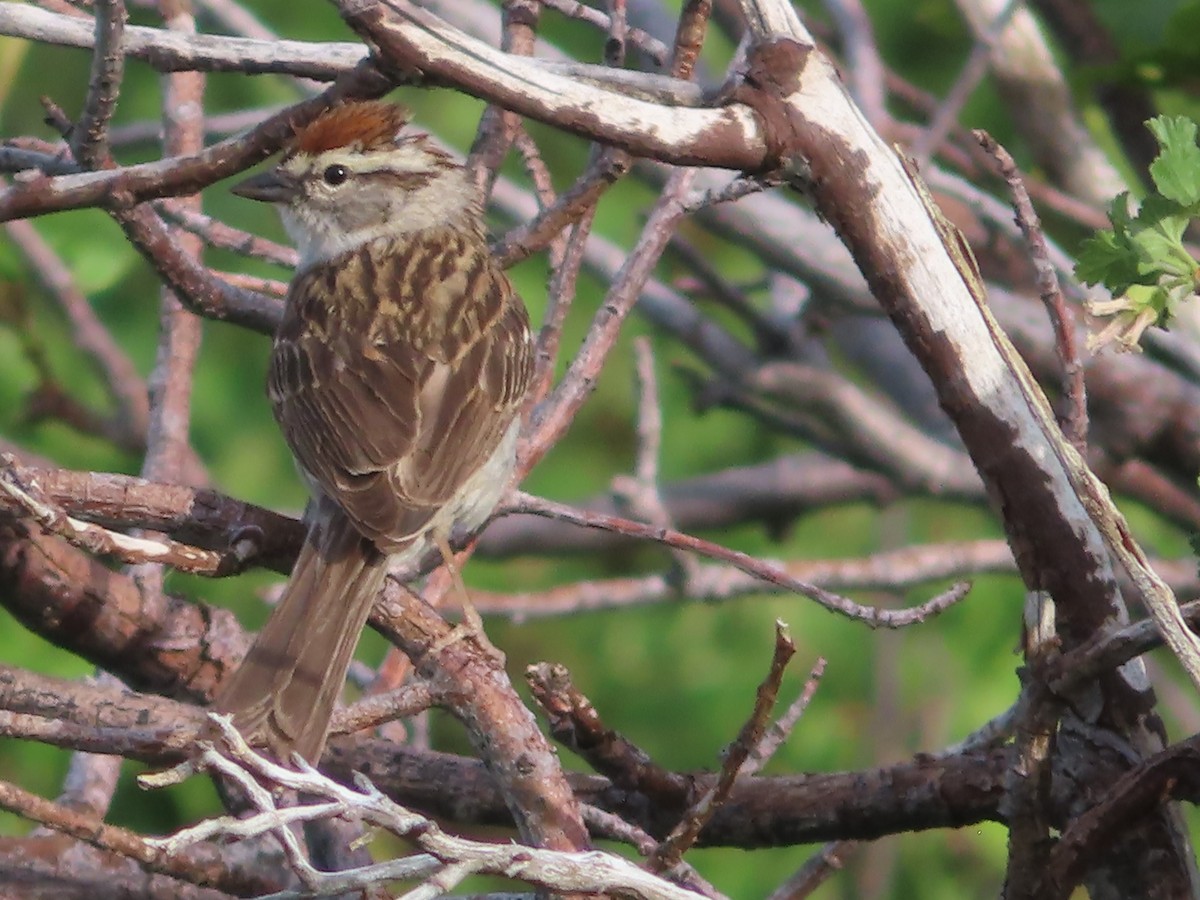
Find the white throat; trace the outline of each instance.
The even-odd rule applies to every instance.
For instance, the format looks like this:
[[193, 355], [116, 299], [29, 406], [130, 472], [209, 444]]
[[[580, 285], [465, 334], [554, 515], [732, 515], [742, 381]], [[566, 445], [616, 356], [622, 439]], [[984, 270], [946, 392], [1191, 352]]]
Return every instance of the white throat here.
[[288, 207], [280, 207], [280, 216], [286, 231], [295, 244], [299, 258], [296, 270], [298, 273], [360, 247], [379, 238], [397, 236], [412, 229], [402, 220], [386, 221], [373, 226], [350, 230], [343, 230], [333, 221], [311, 221], [300, 212]]

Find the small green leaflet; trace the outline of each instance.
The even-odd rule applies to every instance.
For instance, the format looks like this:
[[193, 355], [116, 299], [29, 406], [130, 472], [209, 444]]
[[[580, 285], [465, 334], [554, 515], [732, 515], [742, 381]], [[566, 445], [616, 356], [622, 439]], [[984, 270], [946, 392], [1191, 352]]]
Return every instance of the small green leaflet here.
[[1155, 188], [1133, 212], [1130, 194], [1124, 193], [1114, 199], [1108, 215], [1113, 229], [1100, 231], [1081, 245], [1075, 272], [1083, 283], [1105, 285], [1116, 299], [1092, 304], [1093, 314], [1113, 316], [1113, 320], [1104, 330], [1097, 344], [1114, 343], [1133, 350], [1144, 328], [1151, 324], [1165, 327], [1177, 305], [1196, 296], [1200, 266], [1184, 245], [1183, 236], [1192, 219], [1200, 214], [1200, 148], [1197, 144], [1198, 126], [1194, 121], [1181, 117], [1158, 117], [1146, 123], [1160, 145], [1160, 152], [1149, 168]]
[[1159, 194], [1183, 207], [1195, 207], [1200, 201], [1200, 149], [1197, 145], [1197, 123], [1183, 117], [1158, 117], [1145, 123], [1159, 142], [1161, 152], [1148, 169]]

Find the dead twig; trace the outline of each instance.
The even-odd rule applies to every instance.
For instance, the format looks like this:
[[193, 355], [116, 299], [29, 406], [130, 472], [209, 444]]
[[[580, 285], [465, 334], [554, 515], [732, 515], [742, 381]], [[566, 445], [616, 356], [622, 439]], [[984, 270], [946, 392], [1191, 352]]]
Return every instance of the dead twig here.
[[[238, 838], [268, 833], [276, 834], [288, 850], [291, 864], [309, 891], [338, 893], [396, 879], [420, 879], [426, 887], [406, 897], [434, 897], [457, 886], [467, 875], [478, 873], [504, 875], [556, 892], [612, 893], [642, 900], [687, 900], [696, 896], [641, 869], [623, 858], [597, 851], [574, 853], [503, 843], [492, 844], [460, 838], [444, 832], [433, 820], [394, 803], [360, 774], [355, 778], [356, 788], [345, 787], [297, 760], [298, 772], [272, 762], [249, 748], [226, 717], [210, 716], [219, 730], [227, 757], [210, 746], [204, 749], [195, 764], [141, 780], [145, 786], [158, 787], [173, 783], [197, 770], [215, 772], [234, 780], [248, 793], [259, 812], [246, 818], [209, 820], [165, 839], [145, 841], [148, 846], [170, 854], [218, 836]], [[349, 817], [409, 839], [419, 850], [413, 855], [344, 872], [328, 873], [316, 870], [306, 860], [289, 826], [293, 822], [322, 820], [335, 816]], [[311, 799], [295, 807], [280, 808], [263, 783], [297, 792]]]
[[1064, 426], [1067, 438], [1080, 454], [1086, 454], [1087, 444], [1088, 418], [1085, 375], [1076, 337], [1075, 316], [1063, 297], [1045, 236], [1020, 172], [1010, 153], [984, 130], [972, 132], [981, 145], [994, 159], [1009, 189], [1017, 222], [1028, 246], [1036, 274], [1040, 295], [1053, 325], [1057, 349], [1062, 365], [1062, 390], [1067, 402]]
[[670, 870], [694, 843], [704, 827], [731, 793], [735, 780], [747, 765], [766, 733], [768, 717], [775, 704], [786, 667], [796, 652], [788, 627], [782, 622], [777, 620], [774, 652], [768, 673], [756, 692], [756, 699], [750, 714], [733, 743], [724, 751], [721, 769], [716, 784], [691, 806], [680, 822], [658, 846], [651, 858], [651, 866], [657, 870]]
[[521, 492], [514, 492], [510, 507], [512, 511], [531, 513], [592, 528], [600, 528], [655, 541], [669, 547], [688, 550], [705, 557], [727, 563], [750, 575], [808, 597], [827, 609], [875, 627], [900, 628], [928, 620], [963, 599], [968, 593], [970, 585], [961, 582], [920, 605], [901, 610], [884, 610], [859, 604], [849, 599], [793, 578], [778, 566], [764, 562], [748, 555], [686, 534], [613, 516], [577, 510], [571, 507]]

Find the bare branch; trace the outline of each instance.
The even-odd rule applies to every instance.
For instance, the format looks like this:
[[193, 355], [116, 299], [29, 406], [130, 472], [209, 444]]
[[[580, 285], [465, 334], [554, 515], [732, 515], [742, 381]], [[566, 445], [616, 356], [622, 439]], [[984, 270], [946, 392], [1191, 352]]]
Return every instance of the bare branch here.
[[517, 493], [513, 502], [514, 509], [589, 527], [616, 530], [628, 535], [641, 537], [727, 563], [748, 574], [767, 582], [803, 595], [829, 610], [863, 622], [872, 627], [900, 628], [925, 621], [965, 598], [970, 585], [962, 583], [918, 606], [903, 610], [885, 610], [865, 606], [794, 578], [777, 566], [755, 559], [748, 555], [681, 533], [612, 516], [584, 512], [523, 493]]
[[[359, 65], [366, 58], [366, 48], [356, 43], [311, 43], [283, 40], [252, 40], [226, 36], [192, 35], [139, 26], [126, 28], [122, 50], [126, 55], [148, 62], [160, 71], [196, 70], [203, 71], [233, 71], [250, 74], [276, 73], [298, 75], [329, 81]], [[48, 43], [87, 49], [95, 47], [95, 37], [88, 21], [5, 0], [0, 6], [0, 34]]]
[[783, 622], [777, 620], [775, 646], [768, 674], [758, 688], [753, 709], [733, 743], [726, 749], [717, 781], [689, 810], [680, 822], [656, 849], [651, 862], [657, 867], [670, 869], [690, 847], [718, 808], [725, 803], [732, 790], [735, 780], [762, 740], [767, 728], [767, 720], [776, 701], [786, 667], [796, 650], [788, 628]]
[[223, 853], [216, 846], [196, 847], [178, 851], [160, 849], [153, 842], [119, 826], [108, 825], [96, 816], [74, 811], [39, 797], [11, 783], [0, 781], [0, 807], [100, 848], [134, 859], [147, 870], [162, 873], [196, 885], [213, 885], [234, 894], [272, 890], [272, 881], [261, 874], [247, 878], [247, 873], [233, 873], [223, 862]]
[[[16, 183], [0, 192], [0, 221], [89, 206], [100, 206], [122, 210], [149, 199], [193, 193], [208, 185], [248, 168], [277, 151], [296, 129], [310, 121], [331, 105], [346, 97], [372, 97], [381, 95], [392, 86], [368, 65], [347, 73], [320, 95], [291, 106], [267, 119], [248, 132], [215, 144], [196, 154], [126, 167], [77, 174], [50, 176], [39, 174], [20, 178]], [[5, 11], [14, 4], [4, 3]]]
[[1021, 176], [1011, 155], [986, 132], [976, 130], [975, 134], [983, 147], [995, 158], [1010, 191], [1017, 221], [1028, 244], [1036, 271], [1040, 293], [1054, 326], [1057, 346], [1062, 359], [1063, 394], [1068, 400], [1065, 430], [1068, 438], [1080, 454], [1087, 454], [1087, 402], [1083, 368], [1076, 339], [1075, 317], [1065, 301], [1050, 259], [1047, 242]]
[[[696, 895], [657, 878], [624, 859], [603, 852], [573, 853], [503, 843], [489, 844], [447, 835], [434, 821], [392, 802], [363, 776], [356, 778], [357, 790], [340, 785], [307, 766], [297, 772], [274, 763], [251, 750], [227, 721], [215, 716], [231, 756], [227, 759], [209, 748], [200, 756], [199, 767], [229, 776], [256, 793], [262, 811], [248, 819], [211, 821], [162, 840], [146, 841], [151, 846], [171, 854], [218, 835], [242, 837], [271, 832], [290, 844], [289, 822], [348, 815], [412, 840], [422, 853], [404, 859], [377, 864], [358, 871], [327, 874], [312, 869], [298, 852], [293, 860], [304, 883], [321, 896], [388, 880], [422, 878], [437, 892], [408, 895], [432, 897], [454, 887], [466, 876], [475, 872], [508, 876], [550, 890], [614, 893], [644, 900], [688, 900]], [[278, 810], [267, 791], [257, 786], [258, 779], [316, 798], [301, 806]]]
[[[601, 30], [608, 31], [610, 24], [609, 16], [602, 11], [573, 0], [540, 0], [543, 6], [560, 12], [565, 16], [583, 21]], [[638, 28], [627, 28], [626, 38], [635, 46], [643, 52], [657, 65], [664, 65], [670, 57], [670, 49], [662, 42]]]
[[39, 492], [36, 483], [22, 486], [16, 474], [11, 456], [0, 456], [0, 491], [22, 507], [30, 517], [49, 532], [64, 538], [72, 544], [91, 553], [113, 557], [123, 562], [137, 564], [152, 563], [169, 565], [181, 571], [214, 575], [242, 568], [242, 562], [223, 554], [202, 550], [164, 539], [127, 536], [72, 518], [36, 496]]
[[693, 170], [680, 169], [674, 172], [649, 217], [636, 250], [627, 259], [594, 318], [583, 347], [569, 367], [566, 374], [546, 404], [536, 412], [528, 436], [524, 438], [518, 469], [519, 475], [529, 470], [562, 435], [584, 401], [592, 392], [599, 372], [616, 341], [620, 327], [639, 296], [641, 290], [683, 215], [681, 201], [695, 175]]
[[751, 111], [737, 105], [709, 111], [660, 105], [556, 75], [520, 56], [504, 54], [452, 27], [423, 8], [404, 0], [340, 0], [339, 7], [346, 22], [381, 52], [384, 62], [400, 73], [420, 72], [456, 85], [459, 89], [534, 119], [550, 122], [587, 139], [601, 141], [640, 156], [646, 156], [679, 165], [707, 165], [751, 171], [762, 167], [764, 148]]
[[96, 0], [96, 9], [94, 50], [87, 98], [72, 137], [72, 155], [79, 164], [86, 169], [98, 168], [108, 157], [108, 127], [115, 108], [123, 77], [124, 61], [123, 37], [128, 18], [124, 0]]
[[136, 436], [138, 445], [144, 443], [148, 417], [148, 397], [146, 385], [129, 357], [100, 321], [60, 257], [28, 221], [14, 221], [4, 224], [7, 234], [31, 266], [36, 277], [43, 282], [56, 300], [71, 324], [76, 345], [92, 359], [104, 380], [105, 387], [118, 403], [121, 428], [132, 436]]

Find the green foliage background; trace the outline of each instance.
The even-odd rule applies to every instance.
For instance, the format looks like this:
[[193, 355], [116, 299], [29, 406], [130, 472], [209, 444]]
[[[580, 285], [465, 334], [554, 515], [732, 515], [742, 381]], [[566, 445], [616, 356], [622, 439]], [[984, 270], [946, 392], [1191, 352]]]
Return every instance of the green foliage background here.
[[[899, 633], [875, 633], [822, 612], [800, 598], [758, 597], [709, 606], [689, 602], [520, 623], [488, 623], [518, 685], [526, 663], [546, 659], [563, 662], [606, 719], [669, 767], [711, 769], [745, 717], [769, 659], [774, 619], [789, 621], [800, 650], [786, 692], [790, 701], [817, 655], [828, 658], [827, 674], [807, 715], [768, 771], [779, 773], [840, 770], [896, 762], [959, 739], [1010, 704], [1017, 691], [1015, 673], [1022, 591], [1015, 578], [980, 578], [970, 599], [931, 624]], [[666, 425], [661, 471], [665, 480], [765, 460], [800, 447], [728, 411], [694, 414], [688, 390], [672, 368], [689, 354], [634, 319], [574, 428], [528, 480], [527, 489], [569, 502], [605, 489], [613, 475], [630, 470], [634, 448], [634, 391], [630, 338], [646, 332], [655, 340]], [[212, 321], [206, 325], [194, 396], [192, 436], [216, 486], [241, 499], [298, 511], [305, 499], [261, 392], [268, 340]], [[141, 460], [53, 422], [29, 421], [26, 400], [38, 383], [30, 351], [44, 350], [54, 376], [82, 401], [103, 409], [105, 394], [70, 342], [67, 328], [12, 245], [0, 240], [0, 435], [68, 467], [136, 473]], [[855, 855], [851, 875], [837, 877], [816, 896], [823, 898], [878, 897], [930, 900], [997, 895], [1003, 871], [1006, 833], [997, 825], [891, 838]], [[886, 510], [855, 504], [802, 518], [778, 541], [754, 525], [709, 535], [750, 553], [787, 558], [844, 557], [923, 541], [1000, 535], [993, 517], [979, 510], [923, 500]], [[35, 224], [67, 262], [96, 309], [144, 374], [151, 370], [157, 335], [158, 282], [105, 215], [89, 211], [58, 214]], [[1180, 84], [1200, 61], [1194, 36], [1200, 2], [1106, 0], [1095, 4], [1124, 46], [1123, 76], [1153, 83], [1167, 111], [1200, 113]], [[886, 62], [939, 96], [952, 84], [971, 46], [950, 0], [874, 0], [868, 4]], [[88, 54], [0, 38], [0, 132], [51, 136], [40, 122], [39, 93], [76, 112], [87, 82]], [[467, 581], [486, 588], [527, 590], [597, 576], [663, 568], [666, 555], [648, 548], [634, 554], [471, 563]], [[802, 863], [812, 847], [766, 851], [699, 849], [689, 859], [733, 898], [762, 897]], [[130, 765], [110, 819], [143, 831], [165, 831], [216, 811], [212, 793], [199, 782], [148, 798], [133, 785]], [[414, 108], [416, 121], [462, 147], [472, 138], [482, 104], [447, 91], [401, 90], [396, 96]], [[59, 789], [68, 755], [42, 746], [0, 740], [0, 775], [50, 797]], [[350, 38], [330, 5], [263, 0], [254, 9], [284, 37], [318, 40]], [[46, 673], [81, 677], [89, 665], [37, 639], [0, 612], [0, 660]], [[253, 628], [266, 614], [254, 594], [275, 578], [254, 573], [221, 582], [171, 577], [171, 589], [233, 608]], [[278, 78], [213, 75], [205, 103], [210, 114], [295, 99], [291, 88]], [[596, 231], [629, 244], [654, 194], [633, 181], [616, 186], [600, 207]], [[161, 98], [159, 76], [131, 61], [117, 124], [156, 118]], [[271, 237], [283, 237], [270, 212], [239, 200], [217, 185], [204, 194], [205, 211]], [[560, 188], [583, 167], [587, 148], [582, 142], [533, 125]], [[1020, 156], [1020, 147], [993, 92], [985, 85], [975, 93], [961, 120], [988, 129]], [[599, 59], [602, 37], [547, 12], [543, 32], [586, 61]], [[693, 228], [689, 234], [733, 277], [753, 282], [765, 275], [755, 260]], [[576, 348], [604, 287], [584, 278], [563, 347]], [[513, 273], [536, 319], [544, 306], [545, 262], [534, 259]], [[1135, 523], [1156, 552], [1184, 554], [1183, 538], [1161, 528], [1152, 515], [1135, 511]], [[437, 717], [433, 729], [439, 747], [467, 749], [455, 723]], [[931, 585], [906, 597], [867, 596], [864, 600], [886, 604], [919, 602], [944, 585]], [[731, 48], [715, 35], [709, 60], [719, 72]], [[382, 653], [382, 641], [368, 634], [359, 655], [374, 662]], [[227, 254], [212, 251], [206, 259], [217, 268], [243, 266]], [[151, 158], [158, 151], [149, 146], [121, 153], [123, 161]], [[28, 824], [0, 815], [0, 831], [21, 832]], [[1098, 73], [1073, 73], [1081, 89]], [[806, 11], [821, 20], [819, 4], [808, 1]], [[134, 22], [157, 24], [143, 12], [134, 12]], [[668, 260], [659, 274], [679, 274]]]

